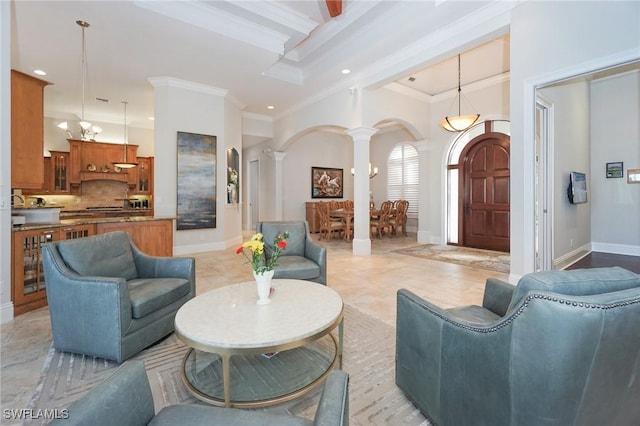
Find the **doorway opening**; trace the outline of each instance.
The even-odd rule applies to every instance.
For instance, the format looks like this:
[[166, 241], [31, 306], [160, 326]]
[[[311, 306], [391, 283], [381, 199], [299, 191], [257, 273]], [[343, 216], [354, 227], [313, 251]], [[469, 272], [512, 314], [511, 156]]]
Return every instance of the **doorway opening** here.
[[509, 252], [510, 229], [509, 208], [509, 162], [510, 122], [506, 120], [490, 120], [477, 124], [461, 134], [452, 144], [448, 154], [446, 183], [447, 187], [447, 243], [457, 245]]

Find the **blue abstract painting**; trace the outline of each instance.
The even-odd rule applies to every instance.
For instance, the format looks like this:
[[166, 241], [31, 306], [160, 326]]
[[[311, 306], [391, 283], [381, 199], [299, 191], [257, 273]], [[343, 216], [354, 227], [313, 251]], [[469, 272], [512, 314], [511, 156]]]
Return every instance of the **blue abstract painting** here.
[[216, 144], [217, 140], [216, 136], [205, 135], [183, 132], [178, 132], [177, 141], [177, 230], [216, 228]]

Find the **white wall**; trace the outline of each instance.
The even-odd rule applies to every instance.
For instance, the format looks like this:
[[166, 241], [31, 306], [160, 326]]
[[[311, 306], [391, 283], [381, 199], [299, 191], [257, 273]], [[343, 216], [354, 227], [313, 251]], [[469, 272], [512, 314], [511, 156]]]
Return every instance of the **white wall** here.
[[[626, 254], [640, 255], [640, 184], [627, 184], [627, 169], [640, 169], [640, 71], [629, 73], [591, 82], [591, 164], [590, 193], [592, 242], [594, 250]], [[624, 178], [605, 178], [605, 168], [607, 162], [624, 162]]]
[[235, 244], [241, 240], [241, 208], [226, 208], [226, 148], [235, 147], [241, 152], [240, 116], [239, 109], [229, 102], [225, 102], [226, 91], [171, 79], [160, 78], [151, 81], [154, 86], [155, 136], [155, 167], [154, 180], [155, 192], [154, 211], [156, 217], [175, 217], [177, 212], [177, 131], [217, 136], [216, 186], [217, 194], [216, 208], [217, 224], [215, 229], [183, 230], [174, 232], [174, 255], [222, 249]]
[[[581, 247], [588, 247], [591, 240], [591, 209], [598, 203], [591, 195], [591, 183], [594, 177], [590, 167], [591, 159], [589, 84], [585, 81], [579, 82], [541, 89], [539, 92], [554, 105], [553, 165], [554, 165], [552, 184], [553, 196], [553, 244], [554, 264], [560, 265], [562, 259], [574, 252], [578, 255]], [[587, 184], [589, 195], [588, 203], [575, 205], [569, 202], [566, 189], [569, 183], [569, 174], [574, 171], [587, 173]]]
[[1, 1], [0, 6], [0, 150], [1, 154], [0, 159], [0, 323], [4, 323], [13, 319], [13, 304], [11, 300], [11, 243], [12, 239], [10, 202], [11, 186], [11, 82], [10, 74], [11, 64], [10, 60], [11, 44], [11, 2]]
[[611, 2], [605, 1], [583, 2], [543, 2], [531, 1], [519, 4], [512, 10], [511, 29], [511, 85], [510, 96], [512, 133], [511, 144], [511, 274], [517, 276], [535, 270], [535, 152], [534, 129], [535, 87], [558, 80], [640, 57], [640, 2], [634, 1]]
[[320, 201], [311, 197], [311, 167], [343, 168], [344, 188], [344, 199], [353, 199], [353, 177], [350, 172], [353, 162], [353, 142], [349, 136], [323, 132], [315, 131], [300, 138], [289, 147], [284, 162], [284, 201], [283, 220], [306, 219], [305, 201]]
[[[68, 152], [69, 148], [68, 137], [66, 132], [58, 128], [57, 125], [64, 120], [52, 117], [45, 117], [44, 122], [44, 156], [50, 156], [50, 150]], [[128, 144], [134, 145], [138, 145], [138, 156], [143, 157], [154, 156], [154, 138], [153, 129], [147, 128], [142, 128], [127, 126], [128, 140]], [[103, 131], [96, 138], [97, 142], [102, 142], [119, 144], [123, 144], [124, 140], [124, 123], [119, 123], [99, 122], [94, 120], [92, 124], [102, 127]], [[45, 96], [47, 90], [45, 87]]]

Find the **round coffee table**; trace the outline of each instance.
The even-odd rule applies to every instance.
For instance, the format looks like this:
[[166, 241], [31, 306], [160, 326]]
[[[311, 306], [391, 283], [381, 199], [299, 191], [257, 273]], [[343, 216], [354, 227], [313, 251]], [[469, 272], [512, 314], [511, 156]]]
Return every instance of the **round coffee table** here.
[[[201, 400], [214, 405], [229, 407], [262, 407], [287, 401], [306, 393], [322, 383], [331, 369], [342, 362], [343, 320], [343, 301], [337, 292], [321, 284], [301, 280], [279, 279], [273, 281], [272, 303], [265, 305], [257, 305], [257, 289], [254, 281], [230, 285], [200, 295], [184, 304], [177, 313], [175, 319], [175, 334], [191, 348], [185, 356], [182, 365], [182, 379], [190, 393]], [[338, 341], [331, 332], [338, 327]]]

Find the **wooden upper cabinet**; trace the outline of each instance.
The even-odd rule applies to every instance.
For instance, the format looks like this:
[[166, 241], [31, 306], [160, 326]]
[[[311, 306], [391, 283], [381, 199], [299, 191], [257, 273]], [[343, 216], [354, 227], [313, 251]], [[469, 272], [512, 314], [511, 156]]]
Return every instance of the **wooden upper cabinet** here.
[[[127, 183], [129, 186], [133, 187], [137, 185], [137, 171], [135, 169], [128, 169], [118, 170], [113, 166], [112, 162], [120, 162], [124, 160], [124, 144], [118, 144], [106, 143], [69, 139], [70, 154], [69, 163], [69, 181], [72, 186], [77, 185], [84, 181], [97, 180], [113, 180]], [[138, 146], [136, 145], [127, 144], [127, 158], [130, 162], [136, 159]]]
[[154, 157], [138, 157], [136, 161], [139, 164], [136, 168], [137, 179], [135, 191], [136, 194], [153, 194], [153, 171]]
[[44, 162], [43, 158], [44, 138], [44, 87], [50, 83], [11, 69], [11, 72], [11, 182], [12, 188], [37, 189], [42, 189], [44, 185]]

